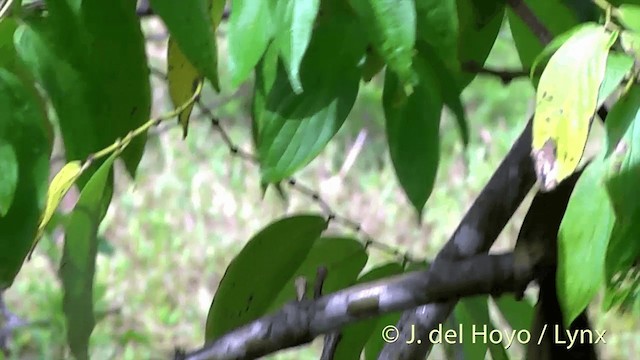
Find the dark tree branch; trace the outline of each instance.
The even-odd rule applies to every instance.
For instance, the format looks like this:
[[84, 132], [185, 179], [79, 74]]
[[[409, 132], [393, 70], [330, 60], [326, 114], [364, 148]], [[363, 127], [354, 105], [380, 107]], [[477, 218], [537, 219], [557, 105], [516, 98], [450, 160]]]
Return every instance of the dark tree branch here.
[[[536, 181], [533, 163], [530, 156], [532, 135], [531, 133], [532, 119], [530, 119], [525, 129], [503, 161], [462, 220], [452, 237], [438, 254], [434, 263], [448, 259], [455, 259], [488, 251], [497, 237]], [[444, 323], [455, 307], [456, 299], [446, 303], [430, 304], [404, 312], [397, 325], [401, 339], [410, 339], [413, 331], [417, 337], [423, 337], [440, 324]], [[396, 360], [423, 359], [430, 352], [432, 344], [427, 341], [409, 346], [398, 341], [385, 345], [378, 358], [382, 360]], [[522, 0], [508, 0], [508, 4], [513, 10], [532, 30], [542, 44], [547, 45], [552, 39], [551, 33]]]
[[505, 85], [509, 83], [515, 79], [521, 78], [525, 78], [529, 76], [529, 72], [525, 70], [518, 70], [514, 71], [493, 69], [487, 68], [480, 65], [474, 62], [465, 62], [462, 66], [463, 71], [475, 74], [481, 74], [494, 76], [499, 78]]
[[[330, 360], [334, 359], [337, 348], [342, 338], [341, 330], [335, 330], [325, 335], [324, 340], [323, 350], [321, 355], [320, 360]], [[323, 292], [323, 286], [327, 276], [327, 268], [323, 266], [318, 268], [316, 276], [316, 282], [314, 288], [314, 299], [317, 300], [322, 296]]]
[[522, 0], [507, 0], [507, 3], [523, 22], [528, 26], [543, 45], [547, 44], [553, 39], [553, 35], [533, 12], [526, 3]]
[[[390, 312], [411, 308], [423, 304], [482, 294], [501, 294], [519, 289], [535, 277], [532, 271], [523, 277], [514, 272], [514, 257], [512, 253], [496, 255], [476, 255], [463, 260], [441, 260], [431, 266], [429, 270], [417, 271], [385, 279], [357, 285], [322, 297], [316, 300], [293, 301], [287, 304], [279, 311], [242, 326], [207, 344], [202, 349], [186, 354], [177, 351], [175, 359], [188, 360], [196, 360], [253, 359], [280, 350], [308, 343], [318, 336], [335, 331], [350, 323]], [[475, 236], [471, 232], [466, 236]]]
[[[437, 267], [439, 263], [476, 255], [488, 251], [497, 237], [534, 184], [536, 178], [530, 154], [531, 134], [531, 119], [525, 129], [464, 217], [453, 235], [436, 257], [432, 266]], [[415, 336], [425, 338], [429, 332], [445, 321], [453, 309], [457, 299], [444, 303], [430, 304], [405, 312], [396, 326], [399, 330], [401, 340], [386, 345], [378, 359], [423, 359], [431, 349], [430, 342], [408, 345], [403, 342], [412, 338], [412, 332], [415, 332]]]

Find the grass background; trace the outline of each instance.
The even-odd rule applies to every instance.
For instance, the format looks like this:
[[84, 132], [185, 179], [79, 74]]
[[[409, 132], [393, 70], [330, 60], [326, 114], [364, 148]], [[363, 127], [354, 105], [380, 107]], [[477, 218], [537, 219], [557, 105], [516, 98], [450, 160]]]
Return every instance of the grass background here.
[[[257, 165], [233, 157], [219, 135], [205, 120], [194, 119], [187, 140], [182, 140], [182, 131], [172, 123], [153, 130], [135, 183], [118, 171], [117, 187], [111, 207], [101, 228], [101, 253], [98, 258], [95, 291], [96, 308], [100, 319], [91, 338], [93, 359], [168, 359], [176, 346], [192, 349], [201, 345], [209, 305], [227, 265], [250, 237], [273, 219], [290, 212], [317, 210], [317, 205], [307, 196], [292, 191], [288, 207], [271, 191], [262, 199]], [[465, 91], [463, 96], [471, 130], [471, 141], [465, 163], [454, 119], [446, 112], [441, 127], [441, 162], [434, 192], [428, 202], [422, 224], [417, 224], [413, 210], [398, 185], [386, 150], [381, 103], [381, 77], [362, 87], [356, 104], [344, 126], [322, 154], [296, 176], [298, 180], [318, 191], [333, 211], [356, 221], [375, 239], [417, 257], [432, 257], [452, 233], [465, 212], [522, 130], [533, 109], [534, 90], [526, 78], [505, 85], [497, 78], [479, 76]], [[15, 359], [66, 359], [64, 321], [61, 309], [61, 287], [56, 277], [62, 234], [56, 233], [43, 241], [32, 260], [25, 265], [12, 287], [5, 294], [8, 305], [13, 312], [29, 320], [46, 320], [46, 325], [17, 330], [12, 343]], [[208, 93], [203, 99], [217, 116], [236, 145], [251, 151], [250, 116], [251, 83], [231, 92], [224, 88], [221, 94]], [[604, 359], [628, 359], [640, 353], [640, 325], [636, 318], [600, 313], [599, 300], [592, 307], [595, 329], [606, 330], [607, 345], [600, 349]], [[502, 30], [487, 62], [487, 66], [517, 70], [521, 66], [506, 25]], [[494, 248], [512, 247], [530, 197], [504, 230]], [[275, 359], [317, 359], [321, 340], [306, 348], [289, 350], [268, 358]], [[154, 79], [154, 115], [170, 110], [165, 84]], [[165, 41], [149, 41], [148, 52], [151, 63], [163, 69]], [[224, 27], [220, 30], [221, 84], [227, 83]], [[367, 268], [390, 258], [387, 254], [373, 250]], [[150, 37], [163, 31], [157, 22], [151, 21], [146, 24]]]

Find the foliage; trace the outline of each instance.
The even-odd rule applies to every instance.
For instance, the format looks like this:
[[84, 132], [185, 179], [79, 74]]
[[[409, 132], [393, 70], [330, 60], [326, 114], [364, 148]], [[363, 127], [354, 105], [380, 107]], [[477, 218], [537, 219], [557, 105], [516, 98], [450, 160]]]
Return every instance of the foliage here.
[[[640, 60], [640, 5], [595, 1], [586, 8], [560, 1], [525, 1], [554, 37], [546, 46], [523, 19], [503, 1], [449, 0], [282, 0], [262, 1], [232, 0], [228, 23], [221, 26], [225, 2], [217, 0], [166, 1], [152, 0], [150, 5], [168, 29], [167, 80], [174, 110], [151, 118], [150, 62], [145, 52], [142, 23], [131, 0], [45, 0], [46, 11], [13, 1], [0, 20], [0, 289], [10, 288], [34, 246], [60, 224], [64, 229], [64, 246], [58, 269], [65, 295], [60, 300], [69, 349], [78, 360], [91, 357], [90, 338], [96, 323], [96, 260], [100, 247], [99, 227], [113, 198], [115, 161], [119, 158], [134, 181], [151, 127], [177, 117], [185, 138], [204, 87], [217, 93], [252, 83], [251, 116], [252, 141], [261, 175], [254, 182], [279, 190], [318, 157], [345, 126], [353, 125], [352, 111], [365, 83], [383, 80], [378, 105], [383, 109], [386, 146], [398, 182], [420, 223], [429, 211], [444, 151], [443, 113], [453, 112], [460, 137], [459, 147], [466, 151], [473, 133], [462, 100], [463, 92], [477, 74], [468, 69], [482, 67], [495, 43], [504, 20], [508, 19], [521, 63], [537, 93], [533, 123], [532, 153], [540, 191], [549, 191], [580, 168], [585, 167], [570, 200], [558, 234], [558, 291], [566, 325], [572, 323], [604, 286], [608, 308], [618, 304], [627, 309], [637, 301], [640, 209], [635, 192], [640, 163], [635, 147], [640, 145], [640, 87], [633, 63]], [[310, 297], [318, 267], [325, 266], [329, 274], [321, 289], [330, 293], [353, 285], [425, 267], [423, 262], [397, 258], [372, 270], [367, 268], [369, 246], [376, 241], [348, 233], [344, 226], [333, 229], [335, 214], [304, 213], [269, 220], [232, 259], [212, 301], [204, 332], [208, 341], [271, 312], [295, 298], [296, 279], [307, 279], [306, 299]], [[396, 322], [400, 314], [393, 313], [345, 328], [336, 358], [376, 357], [383, 345], [379, 333], [384, 325]], [[482, 296], [461, 300], [448, 327], [466, 324], [498, 328], [489, 311], [490, 297]], [[497, 307], [514, 329], [529, 326], [531, 309], [528, 303], [496, 298]], [[596, 156], [585, 156], [597, 108], [608, 99], [617, 101], [605, 121], [604, 144], [596, 144]], [[505, 343], [467, 344], [462, 349], [469, 358], [509, 358]], [[67, 163], [56, 174], [50, 172], [54, 140], [61, 141]], [[218, 36], [225, 29], [229, 80], [221, 77]], [[71, 189], [80, 193], [72, 213], [64, 214], [57, 208]], [[233, 145], [233, 154], [245, 154]]]

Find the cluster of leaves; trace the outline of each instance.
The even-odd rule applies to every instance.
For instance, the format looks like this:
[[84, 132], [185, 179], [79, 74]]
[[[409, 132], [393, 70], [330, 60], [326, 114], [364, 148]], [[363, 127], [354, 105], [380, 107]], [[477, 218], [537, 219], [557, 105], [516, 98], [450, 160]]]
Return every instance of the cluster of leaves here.
[[[605, 2], [595, 2], [605, 11], [604, 24], [589, 21], [575, 25], [559, 36], [542, 52], [532, 65], [532, 78], [538, 82], [536, 109], [534, 118], [532, 151], [542, 191], [548, 191], [576, 171], [583, 156], [596, 110], [622, 84], [622, 94], [606, 118], [605, 131], [606, 139], [597, 156], [589, 161], [573, 192], [559, 230], [558, 292], [566, 323], [571, 323], [587, 306], [604, 283], [607, 289], [607, 307], [636, 301], [640, 289], [635, 267], [640, 254], [637, 238], [640, 234], [634, 226], [640, 219], [633, 188], [638, 178], [640, 166], [634, 148], [640, 141], [636, 136], [635, 123], [639, 108], [637, 74], [632, 64], [640, 59], [637, 46], [640, 21], [640, 5], [626, 4], [615, 7]], [[546, 63], [539, 77], [536, 70], [539, 63]]]
[[[253, 139], [260, 165], [262, 186], [277, 185], [311, 162], [327, 145], [348, 118], [362, 82], [384, 74], [383, 105], [389, 152], [399, 183], [420, 219], [438, 171], [440, 118], [445, 107], [455, 114], [463, 145], [471, 137], [459, 95], [475, 75], [463, 71], [466, 64], [483, 65], [507, 16], [523, 66], [531, 69], [531, 80], [539, 87], [533, 146], [543, 189], [550, 189], [573, 172], [581, 159], [594, 110], [628, 77], [628, 88], [607, 119], [607, 151], [590, 164], [576, 187], [560, 231], [559, 287], [568, 323], [585, 307], [605, 278], [614, 299], [626, 299], [639, 286], [635, 274], [627, 275], [640, 251], [635, 240], [638, 209], [631, 190], [638, 170], [634, 126], [640, 99], [632, 66], [637, 55], [639, 12], [635, 6], [606, 7], [605, 26], [594, 22], [600, 13], [582, 2], [525, 0], [556, 38], [547, 48], [501, 0], [278, 0], [262, 1], [232, 0], [227, 32], [230, 84], [219, 84], [216, 33], [224, 12], [225, 0], [150, 0], [155, 13], [165, 22], [170, 34], [167, 55], [169, 90], [186, 137], [191, 109], [205, 81], [217, 91], [223, 86], [235, 88], [255, 75], [252, 109]], [[134, 2], [127, 0], [46, 0], [46, 12], [28, 11], [16, 0], [0, 22], [0, 170], [0, 289], [10, 286], [35, 241], [54, 217], [66, 230], [60, 267], [69, 345], [76, 358], [88, 358], [89, 338], [95, 323], [92, 295], [99, 227], [113, 193], [112, 165], [120, 157], [133, 177], [144, 150], [147, 129], [160, 119], [150, 120], [149, 69]], [[361, 275], [368, 258], [365, 245], [353, 238], [325, 234], [327, 221], [318, 215], [296, 215], [276, 220], [255, 235], [230, 264], [211, 305], [206, 328], [207, 341], [267, 313], [295, 297], [295, 279], [301, 276], [312, 282], [316, 268], [323, 264], [329, 271], [323, 290], [327, 292], [426, 265], [389, 263]], [[364, 351], [367, 357], [375, 357], [383, 344], [377, 333], [381, 326], [395, 322], [399, 315], [393, 314], [345, 328], [337, 355], [352, 359]], [[486, 297], [463, 300], [456, 308], [456, 322], [491, 325]], [[505, 299], [498, 305], [515, 329], [526, 329], [531, 310], [528, 304]], [[54, 133], [61, 135], [68, 164], [47, 184]], [[72, 185], [82, 190], [73, 212], [61, 217], [54, 216], [56, 207]], [[494, 358], [505, 358], [505, 347], [465, 343], [466, 355], [481, 358], [490, 350]]]

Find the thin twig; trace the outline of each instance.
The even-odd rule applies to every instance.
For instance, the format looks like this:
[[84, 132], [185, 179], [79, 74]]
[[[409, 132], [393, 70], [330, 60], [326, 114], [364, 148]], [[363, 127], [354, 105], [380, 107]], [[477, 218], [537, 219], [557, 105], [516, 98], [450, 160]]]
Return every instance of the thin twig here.
[[507, 3], [523, 22], [531, 29], [534, 34], [543, 45], [547, 44], [553, 39], [553, 35], [548, 29], [533, 12], [527, 4], [522, 0], [507, 0]]
[[525, 70], [502, 70], [486, 68], [481, 66], [474, 62], [470, 61], [463, 64], [462, 69], [466, 72], [477, 74], [482, 74], [489, 75], [500, 78], [503, 84], [507, 84], [516, 79], [521, 78], [525, 78], [529, 76], [529, 72]]

